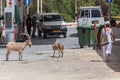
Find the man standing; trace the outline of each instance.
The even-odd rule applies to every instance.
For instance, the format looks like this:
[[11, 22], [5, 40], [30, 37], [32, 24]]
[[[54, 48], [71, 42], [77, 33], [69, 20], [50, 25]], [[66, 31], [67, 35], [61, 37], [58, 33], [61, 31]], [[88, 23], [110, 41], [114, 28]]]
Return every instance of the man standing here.
[[28, 13], [26, 22], [27, 30], [28, 33], [31, 37], [31, 25], [32, 21], [31, 23], [31, 18], [29, 14]]
[[110, 44], [107, 44], [103, 46], [102, 47], [103, 53], [103, 57], [106, 62], [109, 62], [109, 59], [112, 52], [112, 42], [115, 41], [114, 33], [113, 32], [109, 25], [110, 24], [106, 24], [102, 30], [101, 33], [100, 38], [102, 43], [103, 39], [105, 39], [105, 37], [106, 37], [109, 43]]
[[32, 26], [33, 28], [32, 37], [35, 37], [36, 27], [36, 20], [37, 20], [36, 16], [33, 16], [32, 19]]

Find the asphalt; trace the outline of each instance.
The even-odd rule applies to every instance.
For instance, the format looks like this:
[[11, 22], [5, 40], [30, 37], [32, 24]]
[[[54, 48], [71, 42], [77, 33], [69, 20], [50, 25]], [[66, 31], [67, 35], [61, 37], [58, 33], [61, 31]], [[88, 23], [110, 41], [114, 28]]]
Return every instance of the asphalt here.
[[[30, 78], [30, 75], [28, 79], [30, 80], [37, 80], [37, 78], [39, 78], [40, 80], [120, 80], [120, 40], [119, 40], [119, 28], [117, 29], [116, 28], [113, 28], [114, 31], [116, 36], [116, 41], [115, 42], [113, 42], [113, 48], [112, 48], [112, 53], [110, 57], [110, 62], [108, 63], [107, 62], [104, 62], [103, 57], [102, 57], [102, 50], [101, 49], [95, 50], [92, 49], [92, 47], [84, 47], [84, 48], [79, 48], [79, 49], [65, 49], [65, 51], [64, 51], [64, 57], [60, 59], [58, 59], [58, 57], [56, 57], [56, 60], [57, 60], [57, 64], [58, 62], [64, 62], [64, 61], [67, 62], [67, 63], [61, 63], [61, 65], [58, 65], [62, 67], [61, 69], [58, 69], [55, 67], [55, 69], [54, 69], [54, 67], [53, 67], [53, 71], [55, 71], [56, 68], [58, 71], [60, 71], [60, 72], [55, 72], [55, 73], [59, 73], [60, 74], [60, 76], [56, 76], [56, 78], [53, 77], [53, 78], [51, 77], [51, 79], [46, 79], [46, 78], [41, 79], [40, 77], [36, 77], [36, 79], [29, 79]], [[24, 61], [29, 63], [30, 61], [34, 61], [35, 63], [36, 61], [40, 61], [40, 64], [42, 60], [49, 60], [50, 63], [50, 59], [52, 62], [53, 58], [51, 57], [53, 53], [53, 51], [52, 50], [49, 50], [49, 51], [40, 51], [38, 52], [39, 49], [38, 48], [41, 47], [41, 45], [38, 45], [38, 46], [33, 46], [33, 47], [29, 48], [28, 47], [24, 50], [24, 53], [31, 53], [31, 54], [24, 55], [23, 59], [24, 58]], [[6, 48], [3, 48], [2, 47], [0, 48], [0, 59], [1, 61], [0, 61], [0, 65], [2, 65], [4, 63], [4, 64], [7, 64], [5, 63], [5, 53], [6, 53]], [[15, 60], [17, 62], [16, 57], [18, 57], [18, 55], [11, 55], [12, 59]], [[49, 73], [50, 75], [54, 73], [49, 72], [49, 70], [48, 71], [45, 71], [46, 72]], [[64, 77], [65, 75], [69, 76], [69, 78]], [[63, 75], [62, 74], [60, 74], [60, 72], [63, 72]], [[60, 78], [60, 76], [63, 76], [63, 78]], [[45, 75], [42, 75], [42, 77], [45, 76]], [[49, 67], [51, 64], [49, 63]], [[69, 65], [67, 65], [67, 63], [69, 63]], [[73, 72], [75, 75], [73, 75]], [[4, 79], [4, 80], [7, 80], [7, 79]], [[14, 53], [16, 53], [15, 51]], [[46, 61], [46, 63], [48, 62]], [[63, 66], [65, 66], [65, 68]], [[63, 70], [61, 71], [61, 69]], [[65, 72], [66, 74], [64, 74]], [[71, 75], [72, 77], [70, 77]], [[47, 45], [50, 46], [50, 45]], [[46, 75], [49, 76], [49, 75]], [[13, 62], [14, 63], [14, 61]], [[42, 70], [41, 71], [42, 72]], [[44, 72], [44, 70], [43, 71]]]
[[[57, 57], [58, 55], [56, 54], [54, 58], [52, 57], [53, 53], [53, 51], [52, 50], [48, 51], [43, 51], [37, 52], [36, 50], [32, 50], [34, 47], [34, 45], [32, 49], [32, 46], [31, 49], [27, 47], [24, 51], [23, 57], [23, 61], [20, 63], [17, 58], [18, 58], [18, 55], [15, 54], [18, 52], [14, 52], [10, 55], [10, 59], [7, 63], [7, 61], [5, 61], [5, 55], [6, 49], [4, 48], [0, 48], [0, 61], [1, 69], [0, 70], [2, 75], [3, 72], [1, 70], [12, 69], [8, 66], [15, 66], [23, 64], [31, 71], [25, 72], [35, 74], [39, 73], [39, 75], [33, 78], [33, 75], [26, 77], [30, 80], [38, 80], [36, 79], [43, 80], [43, 79], [46, 80], [120, 80], [120, 50], [119, 52], [120, 46], [113, 46], [112, 54], [111, 54], [109, 63], [105, 62], [104, 61], [102, 57], [102, 51], [101, 49], [95, 50], [92, 49], [92, 47], [86, 47], [78, 49], [65, 49], [64, 52], [64, 57], [62, 58]], [[23, 66], [23, 69], [21, 66], [12, 71], [14, 73], [18, 70], [22, 69], [26, 71], [26, 70]], [[8, 79], [3, 79], [6, 80], [11, 80], [11, 78], [15, 78], [13, 76]], [[49, 75], [44, 75], [41, 73], [45, 73]], [[52, 75], [51, 79], [46, 79], [51, 76]], [[26, 80], [21, 78], [19, 79], [18, 77], [18, 80], [23, 79], [21, 80]], [[31, 54], [27, 54], [28, 52], [33, 53]], [[39, 67], [34, 66], [38, 64]], [[20, 72], [18, 73], [22, 74], [24, 73]], [[26, 76], [20, 76], [24, 78]], [[9, 71], [5, 73], [8, 74]], [[40, 76], [39, 78], [40, 74], [42, 74], [41, 77]], [[16, 76], [18, 75], [13, 74]], [[31, 66], [29, 65], [32, 64]], [[48, 66], [49, 68], [46, 67]], [[57, 75], [59, 74], [60, 76]], [[34, 67], [33, 69], [33, 65]], [[66, 77], [67, 75], [67, 79]], [[60, 77], [61, 76], [63, 77]], [[42, 79], [41, 78], [42, 76]]]

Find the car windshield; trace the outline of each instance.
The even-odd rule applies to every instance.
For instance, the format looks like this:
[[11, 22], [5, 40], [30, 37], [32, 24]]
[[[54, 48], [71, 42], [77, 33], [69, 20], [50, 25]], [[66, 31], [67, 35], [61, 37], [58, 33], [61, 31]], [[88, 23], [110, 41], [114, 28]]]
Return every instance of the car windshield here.
[[99, 10], [91, 10], [92, 17], [101, 17], [100, 12]]
[[45, 23], [47, 21], [62, 21], [63, 20], [60, 15], [44, 15], [44, 19]]

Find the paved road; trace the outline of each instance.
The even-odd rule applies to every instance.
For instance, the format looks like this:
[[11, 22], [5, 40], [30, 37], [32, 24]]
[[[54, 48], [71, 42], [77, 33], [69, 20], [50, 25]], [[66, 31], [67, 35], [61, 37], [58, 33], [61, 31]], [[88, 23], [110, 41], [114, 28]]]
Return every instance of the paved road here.
[[[120, 42], [118, 41], [114, 42], [113, 45], [113, 52], [110, 58], [110, 63], [105, 63], [102, 58], [102, 53], [101, 49], [97, 50], [93, 50], [91, 47], [87, 47], [79, 49], [78, 40], [76, 36], [76, 29], [74, 28], [69, 28], [68, 35], [68, 39], [66, 38], [54, 38], [49, 37], [49, 39], [45, 39], [39, 38], [40, 39], [35, 38], [33, 39], [35, 42], [31, 48], [28, 47], [24, 50], [23, 61], [18, 61], [18, 56], [16, 53], [18, 52], [13, 52], [10, 56], [10, 61], [5, 61], [5, 57], [6, 49], [4, 48], [0, 48], [0, 67], [1, 65], [0, 72], [0, 80], [39, 80], [37, 79], [42, 80], [120, 80], [120, 50], [119, 52], [120, 46]], [[61, 41], [65, 41], [69, 43], [65, 43], [66, 48], [64, 52], [64, 57], [62, 58], [58, 58], [56, 53], [56, 57], [54, 59], [52, 56], [53, 53], [51, 49], [51, 43], [58, 41], [57, 42]], [[118, 33], [114, 33], [117, 34], [119, 34], [119, 30]], [[39, 51], [39, 52], [37, 55], [36, 53]], [[119, 38], [119, 36], [116, 37]]]
[[42, 46], [46, 46], [46, 48], [45, 48], [42, 50], [46, 49], [47, 50], [48, 49], [49, 50], [47, 47], [48, 46], [55, 42], [61, 42], [65, 44], [65, 48], [74, 48], [79, 47], [78, 42], [77, 31], [76, 27], [68, 27], [67, 36], [67, 38], [63, 38], [62, 34], [61, 36], [51, 36], [49, 35], [47, 39], [40, 38], [36, 37], [37, 38], [32, 38], [33, 44], [35, 47], [37, 45]]
[[[24, 51], [24, 55], [30, 54], [34, 54], [38, 53], [42, 51], [51, 51], [52, 49], [51, 44], [52, 46], [52, 43], [56, 42], [60, 42], [64, 43], [65, 47], [65, 49], [68, 49], [79, 48], [78, 39], [77, 35], [77, 31], [76, 27], [68, 27], [67, 38], [63, 38], [62, 34], [61, 36], [48, 36], [48, 38], [46, 39], [42, 39], [44, 38], [38, 37], [32, 38], [32, 40], [33, 44], [31, 48], [27, 47]], [[6, 51], [6, 48], [0, 48], [0, 52], [1, 50], [3, 54], [0, 55], [5, 55]], [[14, 54], [18, 52], [12, 52], [13, 54], [13, 58], [15, 55], [17, 54]]]
[[[93, 50], [92, 48], [86, 47], [87, 48], [77, 49], [65, 49], [63, 58], [58, 58], [57, 55], [57, 53], [53, 59], [52, 55], [52, 51], [42, 51], [38, 54], [34, 54], [32, 56], [31, 54], [23, 56], [23, 61], [19, 61], [17, 60], [18, 56], [12, 55], [14, 58], [10, 57], [10, 61], [4, 61], [4, 56], [1, 55], [4, 53], [0, 53], [0, 66], [1, 66], [0, 71], [0, 80], [38, 80], [119, 80], [120, 78], [120, 62], [119, 58], [115, 55], [116, 52], [120, 47], [116, 47], [113, 49], [113, 53], [111, 57], [110, 58], [110, 63], [105, 63], [102, 58], [101, 52], [103, 51], [99, 50]], [[119, 53], [120, 55], [120, 52], [118, 52]]]
[[[77, 34], [77, 30], [76, 27], [68, 27], [67, 38], [63, 38], [63, 36], [62, 35], [58, 37], [59, 36], [49, 36], [48, 39], [38, 38], [39, 37], [32, 38], [32, 42], [33, 42], [32, 48], [27, 47], [24, 51], [25, 54], [32, 54], [43, 51], [51, 51], [52, 47], [51, 49], [51, 44], [55, 42], [60, 42], [64, 43], [65, 47], [65, 49], [76, 49], [81, 48], [79, 46]], [[117, 41], [112, 45], [118, 45], [119, 47], [120, 43], [119, 41], [120, 37], [120, 34], [119, 36], [120, 32], [119, 33], [120, 29], [120, 28], [116, 28], [112, 27], [113, 30], [115, 34], [116, 38], [118, 41]], [[1, 53], [6, 53], [6, 48], [0, 48], [0, 50], [3, 52]]]

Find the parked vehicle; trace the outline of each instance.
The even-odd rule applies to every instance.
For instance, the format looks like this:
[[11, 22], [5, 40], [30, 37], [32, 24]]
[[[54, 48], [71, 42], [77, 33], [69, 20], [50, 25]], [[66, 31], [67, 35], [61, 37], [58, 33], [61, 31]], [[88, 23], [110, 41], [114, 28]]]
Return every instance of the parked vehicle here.
[[110, 22], [111, 27], [112, 26], [116, 26], [116, 20], [115, 19], [111, 19]]
[[43, 38], [47, 38], [48, 35], [63, 35], [64, 38], [66, 38], [67, 29], [66, 24], [64, 20], [60, 14], [58, 13], [43, 13], [39, 15], [39, 24], [38, 29], [40, 30], [38, 30], [40, 35], [42, 35], [40, 33], [43, 33]]
[[105, 24], [104, 18], [102, 14], [102, 11], [100, 6], [89, 6], [85, 7], [80, 7], [80, 11], [78, 13], [78, 17], [77, 15], [78, 19], [78, 26], [84, 25], [85, 24], [90, 25], [94, 25], [94, 21], [95, 23], [96, 21], [97, 25], [102, 26]]
[[78, 21], [77, 19], [78, 23], [77, 28], [78, 29], [79, 43], [81, 48], [86, 45], [91, 46], [92, 44], [94, 49], [94, 46], [97, 46], [97, 48], [100, 48], [100, 33], [105, 23], [104, 18], [102, 14], [102, 11], [100, 6], [89, 6], [85, 7], [80, 7], [80, 11], [78, 13]]

